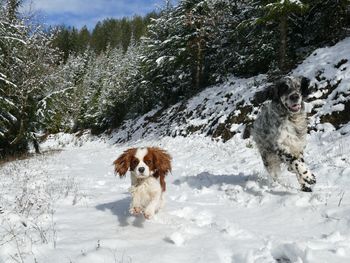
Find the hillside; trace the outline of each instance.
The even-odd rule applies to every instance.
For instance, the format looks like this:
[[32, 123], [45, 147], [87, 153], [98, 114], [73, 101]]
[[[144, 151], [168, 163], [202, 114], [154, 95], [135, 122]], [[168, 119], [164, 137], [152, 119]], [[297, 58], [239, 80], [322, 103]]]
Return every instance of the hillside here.
[[[187, 136], [191, 134], [199, 134], [216, 138], [220, 138], [225, 142], [238, 133], [244, 138], [250, 137], [249, 128], [255, 117], [262, 102], [267, 99], [265, 91], [270, 84], [264, 74], [259, 76], [247, 79], [232, 77], [224, 84], [208, 88], [193, 98], [165, 109], [156, 109], [137, 119], [127, 121], [115, 132], [114, 139], [118, 142], [163, 136]], [[322, 129], [324, 123], [331, 123], [337, 130], [350, 121], [350, 37], [333, 46], [317, 49], [301, 64], [290, 74], [300, 76], [310, 77], [312, 93], [307, 100], [310, 120], [310, 130]]]

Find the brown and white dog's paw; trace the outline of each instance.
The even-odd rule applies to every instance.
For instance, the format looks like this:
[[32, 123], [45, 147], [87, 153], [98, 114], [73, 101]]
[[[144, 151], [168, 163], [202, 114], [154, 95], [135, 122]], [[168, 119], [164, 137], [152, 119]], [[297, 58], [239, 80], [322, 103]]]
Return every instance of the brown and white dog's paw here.
[[143, 214], [146, 220], [147, 219], [151, 219], [154, 215], [155, 213], [152, 211], [146, 209], [143, 213]]
[[129, 214], [135, 215], [139, 215], [142, 211], [143, 210], [139, 207], [133, 207], [131, 208], [130, 208], [129, 212], [131, 213]]

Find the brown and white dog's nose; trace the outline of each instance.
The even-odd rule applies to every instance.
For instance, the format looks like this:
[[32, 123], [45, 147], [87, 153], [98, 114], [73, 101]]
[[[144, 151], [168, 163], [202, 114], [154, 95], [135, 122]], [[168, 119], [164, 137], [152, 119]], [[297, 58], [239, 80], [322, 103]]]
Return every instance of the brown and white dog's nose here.
[[141, 174], [142, 173], [145, 171], [145, 168], [143, 167], [139, 167], [138, 170]]

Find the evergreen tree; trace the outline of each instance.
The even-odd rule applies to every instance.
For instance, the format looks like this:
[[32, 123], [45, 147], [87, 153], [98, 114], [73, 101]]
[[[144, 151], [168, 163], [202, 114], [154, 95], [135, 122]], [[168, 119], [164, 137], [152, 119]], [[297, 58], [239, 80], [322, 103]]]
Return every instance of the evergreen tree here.
[[76, 46], [78, 42], [77, 39], [77, 30], [74, 28], [66, 28], [65, 26], [61, 26], [53, 30], [55, 36], [52, 42], [52, 47], [57, 48], [61, 51], [63, 61], [66, 62], [68, 58], [71, 54], [76, 54], [78, 47]]
[[87, 27], [85, 25], [79, 32], [78, 36], [77, 51], [81, 53], [87, 50], [90, 46], [90, 40], [91, 36], [89, 31]]
[[[6, 12], [5, 15], [0, 16], [0, 30], [2, 33], [0, 39], [1, 58], [0, 67], [0, 103], [2, 104], [0, 118], [1, 125], [0, 140], [0, 147], [4, 155], [27, 150], [29, 141], [36, 141], [35, 134], [40, 125], [36, 113], [38, 102], [46, 91], [45, 83], [45, 79], [48, 73], [53, 69], [52, 65], [56, 62], [56, 57], [54, 52], [49, 46], [51, 38], [42, 32], [40, 27], [31, 24], [16, 17], [12, 16], [18, 13], [16, 8], [10, 12]], [[18, 5], [9, 5], [13, 2], [9, 1], [5, 9], [2, 5], [2, 14], [10, 8], [14, 7], [18, 8]]]
[[[184, 97], [193, 95], [204, 87], [211, 83], [215, 82], [222, 66], [222, 62], [218, 58], [223, 56], [222, 47], [222, 40], [227, 39], [225, 29], [229, 29], [229, 24], [222, 26], [225, 21], [229, 21], [232, 9], [226, 7], [228, 6], [233, 7], [232, 3], [222, 0], [213, 1], [207, 0], [182, 0], [176, 8], [169, 5], [162, 11], [157, 19], [154, 19], [148, 29], [148, 36], [144, 41], [147, 48], [143, 68], [145, 71], [145, 79], [155, 91], [165, 104], [172, 103]], [[234, 43], [230, 47], [226, 47], [226, 51], [233, 47]], [[222, 6], [226, 8], [221, 12]]]
[[318, 0], [303, 0], [309, 6], [308, 11], [300, 20], [300, 33], [303, 37], [299, 45], [304, 46], [311, 46], [310, 50], [329, 43], [333, 44], [343, 38], [348, 34], [350, 25], [350, 1], [346, 0], [330, 0], [326, 1]]
[[190, 25], [184, 15], [187, 3], [183, 1], [175, 8], [169, 5], [165, 8], [157, 19], [154, 19], [148, 29], [148, 36], [144, 41], [147, 48], [146, 55], [143, 61], [146, 81], [151, 84], [150, 88], [153, 88], [158, 97], [166, 104], [172, 103], [184, 96], [194, 92], [192, 86], [196, 72], [194, 70], [194, 57], [193, 46], [190, 42], [190, 36], [196, 29], [189, 30]]
[[289, 36], [289, 21], [292, 15], [300, 13], [304, 11], [308, 7], [299, 0], [272, 0], [274, 1], [269, 0], [265, 1], [256, 1], [254, 4], [256, 8], [262, 9], [262, 16], [258, 18], [257, 23], [263, 23], [267, 24], [271, 22], [276, 24], [276, 28], [274, 31], [279, 37], [279, 41], [277, 42], [278, 50], [278, 66], [280, 71], [285, 72], [290, 68], [290, 64], [288, 60], [288, 54], [289, 48], [288, 44]]
[[82, 84], [82, 90], [80, 108], [79, 106], [80, 111], [77, 120], [77, 124], [74, 130], [91, 128], [91, 129], [100, 131], [98, 109], [99, 111], [99, 100], [101, 93], [103, 78], [105, 72], [106, 66], [106, 57], [104, 53], [97, 56], [93, 56], [86, 70], [86, 74], [84, 76]]
[[129, 102], [134, 99], [136, 94], [141, 95], [136, 93], [136, 80], [139, 75], [140, 55], [140, 48], [135, 44], [131, 44], [126, 53], [121, 48], [108, 48], [106, 52], [97, 56], [90, 64], [84, 77], [81, 110], [78, 120], [79, 128], [92, 128], [94, 132], [100, 132], [112, 127], [117, 127], [123, 121], [126, 114], [134, 109], [128, 109]]
[[43, 97], [39, 102], [39, 105], [37, 113], [40, 118], [41, 127], [48, 133], [54, 133], [62, 131], [70, 132], [76, 128], [80, 111], [79, 106], [82, 102], [83, 86], [83, 82], [91, 56], [93, 56], [90, 51], [86, 51], [84, 54], [75, 56], [70, 56], [65, 63], [60, 65], [47, 77], [46, 88], [46, 92]]
[[59, 26], [53, 45], [63, 52], [63, 58], [65, 62], [70, 54], [79, 53], [81, 54], [85, 52], [87, 48], [91, 47], [97, 54], [106, 51], [107, 47], [109, 46], [113, 48], [122, 46], [125, 53], [133, 37], [137, 43], [140, 41], [141, 37], [145, 35], [147, 31], [147, 26], [150, 22], [151, 18], [158, 15], [155, 13], [151, 13], [144, 17], [138, 16], [131, 18], [114, 19], [110, 18], [98, 22], [91, 32], [85, 26], [79, 30], [73, 27]]

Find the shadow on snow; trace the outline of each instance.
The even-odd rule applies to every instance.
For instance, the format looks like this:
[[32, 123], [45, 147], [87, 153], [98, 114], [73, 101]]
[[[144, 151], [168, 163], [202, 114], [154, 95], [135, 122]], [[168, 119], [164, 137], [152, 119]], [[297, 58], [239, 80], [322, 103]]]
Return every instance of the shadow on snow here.
[[[126, 198], [112, 202], [103, 204], [96, 206], [97, 209], [103, 211], [110, 210], [113, 214], [117, 216], [119, 223], [119, 225], [123, 227], [131, 225], [130, 224], [128, 219], [135, 216], [133, 216], [129, 214], [129, 208], [131, 201], [131, 197], [126, 197]], [[132, 223], [133, 226], [141, 228], [142, 227], [145, 220], [142, 215], [140, 216], [135, 217], [135, 219]]]
[[[248, 193], [253, 195], [258, 196], [262, 195], [262, 191], [264, 188], [270, 190], [264, 191], [273, 195], [283, 196], [288, 195], [294, 195], [287, 190], [283, 191], [274, 190], [273, 188], [269, 186], [268, 180], [266, 178], [262, 178], [256, 174], [247, 175], [240, 173], [237, 175], [214, 175], [207, 172], [203, 172], [195, 176], [191, 176], [183, 177], [174, 181], [174, 185], [181, 185], [185, 183], [191, 188], [201, 190], [199, 189], [208, 188], [215, 186], [220, 187], [224, 185], [237, 185], [241, 186], [244, 191]], [[252, 182], [256, 182], [258, 189], [249, 187], [248, 182]]]

